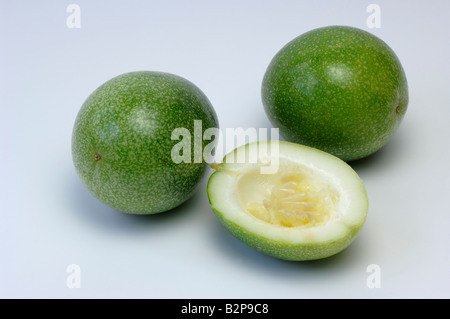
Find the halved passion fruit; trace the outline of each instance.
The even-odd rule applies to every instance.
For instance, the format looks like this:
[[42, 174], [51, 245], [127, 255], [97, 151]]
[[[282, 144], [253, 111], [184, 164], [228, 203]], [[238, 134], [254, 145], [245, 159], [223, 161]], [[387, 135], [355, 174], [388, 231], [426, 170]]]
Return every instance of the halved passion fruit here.
[[215, 169], [208, 182], [207, 191], [211, 207], [222, 223], [231, 234], [246, 244], [266, 254], [285, 260], [313, 260], [331, 256], [343, 250], [353, 242], [365, 222], [368, 210], [368, 202], [367, 193], [362, 181], [355, 171], [345, 162], [334, 156], [319, 150], [302, 145], [281, 141], [258, 141], [239, 147], [225, 156], [222, 163], [210, 165]]

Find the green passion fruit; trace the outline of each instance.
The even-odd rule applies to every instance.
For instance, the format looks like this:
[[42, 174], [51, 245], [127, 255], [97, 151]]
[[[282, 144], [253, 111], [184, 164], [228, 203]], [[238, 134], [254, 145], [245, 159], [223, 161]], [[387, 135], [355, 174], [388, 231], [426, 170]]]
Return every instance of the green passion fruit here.
[[[229, 232], [244, 243], [266, 254], [280, 259], [297, 261], [321, 259], [334, 255], [346, 248], [353, 242], [365, 222], [368, 210], [368, 199], [366, 190], [361, 179], [349, 165], [337, 157], [317, 149], [293, 143], [281, 141], [261, 141], [247, 144], [237, 148], [225, 156], [222, 163], [211, 165], [216, 170], [209, 178], [207, 192], [212, 210]], [[262, 168], [275, 164], [277, 169], [265, 173]], [[240, 155], [246, 161], [237, 161]], [[277, 151], [260, 152], [268, 149]]]
[[280, 134], [285, 140], [317, 148], [332, 154], [346, 161], [363, 158], [377, 151], [389, 141], [399, 126], [407, 110], [408, 102], [408, 88], [406, 76], [398, 57], [386, 43], [371, 33], [350, 26], [329, 26], [312, 30], [301, 35], [289, 42], [274, 56], [267, 69], [262, 82], [262, 99], [265, 111], [272, 124], [280, 129]]
[[[204, 160], [176, 162], [172, 160], [172, 150], [176, 142], [171, 135], [175, 129], [184, 128], [193, 133], [195, 121], [201, 121], [202, 128], [198, 134], [202, 134], [206, 129], [219, 127], [216, 114], [209, 100], [200, 89], [186, 79], [173, 74], [150, 71], [139, 71], [122, 74], [108, 81], [95, 90], [86, 100], [79, 111], [74, 125], [72, 137], [72, 153], [74, 166], [79, 177], [88, 190], [100, 201], [122, 212], [133, 214], [152, 214], [166, 211], [178, 206], [192, 196], [206, 171], [207, 165]], [[206, 142], [202, 141], [204, 148]]]

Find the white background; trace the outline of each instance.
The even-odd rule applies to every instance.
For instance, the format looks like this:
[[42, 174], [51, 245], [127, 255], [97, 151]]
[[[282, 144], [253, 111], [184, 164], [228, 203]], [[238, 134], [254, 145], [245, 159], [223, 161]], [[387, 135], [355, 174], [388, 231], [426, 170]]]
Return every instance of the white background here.
[[[68, 1], [40, 1], [0, 1], [1, 212], [0, 219], [0, 298], [350, 298], [450, 298], [450, 209], [449, 130], [450, 108], [450, 45], [448, 39], [450, 1], [375, 1], [381, 7], [381, 28], [369, 29], [366, 23], [368, 1]], [[410, 102], [406, 117], [392, 140], [377, 154], [351, 164], [365, 182], [370, 202], [369, 216], [360, 235], [348, 249], [334, 257], [314, 262], [286, 262], [266, 256], [239, 242], [224, 229], [209, 207], [205, 189], [207, 178], [193, 198], [172, 212], [152, 216], [134, 216], [121, 213], [101, 204], [89, 194], [76, 176], [71, 159], [71, 131], [79, 108], [90, 93], [104, 82], [121, 73], [138, 70], [154, 70], [175, 73], [195, 83], [209, 98], [216, 110], [221, 128], [271, 127], [263, 111], [260, 96], [261, 81], [266, 68], [274, 54], [291, 39], [314, 28], [334, 24], [351, 25], [371, 32], [386, 41], [401, 59], [409, 81]], [[66, 8], [72, 2], [81, 7], [81, 29], [68, 29]], [[80, 266], [81, 287], [69, 289], [66, 283], [70, 263]], [[379, 265], [381, 288], [370, 288], [367, 284], [370, 264]]]

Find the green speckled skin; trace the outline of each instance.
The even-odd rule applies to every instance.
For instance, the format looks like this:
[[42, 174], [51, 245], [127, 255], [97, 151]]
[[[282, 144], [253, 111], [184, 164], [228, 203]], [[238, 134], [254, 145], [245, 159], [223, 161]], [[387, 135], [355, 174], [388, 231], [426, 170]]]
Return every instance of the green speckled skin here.
[[329, 26], [310, 31], [292, 40], [276, 54], [268, 67], [262, 83], [262, 99], [266, 113], [274, 126], [280, 128], [280, 133], [286, 140], [320, 149], [339, 157], [345, 161], [360, 159], [374, 153], [389, 141], [397, 129], [407, 109], [408, 101], [408, 89], [405, 73], [395, 53], [381, 40], [368, 32], [347, 26]]
[[[178, 206], [193, 195], [206, 170], [206, 163], [194, 163], [194, 150], [192, 146], [192, 163], [173, 163], [170, 150], [180, 141], [171, 139], [172, 131], [177, 128], [187, 128], [191, 133], [191, 140], [194, 145], [194, 120], [202, 120], [202, 135], [207, 128], [218, 127], [217, 116], [209, 100], [194, 84], [176, 75], [161, 72], [141, 71], [119, 75], [103, 84], [89, 96], [82, 106], [75, 121], [72, 138], [72, 155], [76, 171], [82, 182], [95, 197], [106, 204], [122, 212], [133, 214], [150, 214], [163, 212]], [[205, 140], [203, 147], [212, 141]]]
[[333, 241], [317, 243], [307, 243], [297, 244], [285, 242], [274, 241], [251, 232], [227, 219], [224, 213], [219, 211], [212, 206], [213, 211], [227, 230], [235, 237], [247, 245], [265, 254], [279, 259], [291, 261], [306, 261], [326, 258], [334, 255], [344, 250], [355, 240], [361, 229], [360, 227], [355, 227], [350, 230], [349, 231], [348, 235]]

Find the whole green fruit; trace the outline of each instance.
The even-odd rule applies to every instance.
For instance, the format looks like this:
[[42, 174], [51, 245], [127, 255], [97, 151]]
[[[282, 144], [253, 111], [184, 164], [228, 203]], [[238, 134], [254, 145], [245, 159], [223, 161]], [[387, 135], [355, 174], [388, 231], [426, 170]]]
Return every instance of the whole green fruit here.
[[[191, 140], [202, 138], [204, 130], [219, 126], [216, 114], [210, 102], [200, 89], [186, 79], [167, 73], [147, 71], [141, 71], [122, 74], [104, 83], [89, 96], [80, 109], [74, 125], [72, 139], [72, 152], [75, 169], [82, 182], [95, 197], [104, 203], [122, 212], [133, 214], [150, 214], [163, 212], [178, 206], [192, 196], [203, 176], [207, 166], [203, 158], [199, 161], [185, 161], [178, 163], [172, 159], [172, 149], [178, 141], [172, 140], [172, 133], [175, 129], [184, 128], [199, 136], [192, 136]], [[194, 121], [201, 121], [201, 130], [194, 133]], [[207, 142], [202, 139], [202, 150]]]
[[398, 57], [387, 44], [372, 34], [356, 28], [345, 26], [329, 26], [310, 31], [294, 39], [282, 48], [274, 57], [267, 69], [262, 84], [262, 100], [267, 115], [275, 127], [279, 127], [280, 135], [289, 141], [314, 147], [332, 154], [346, 161], [356, 160], [367, 156], [377, 151], [389, 141], [397, 129], [405, 114], [408, 103], [408, 89], [406, 76]]

